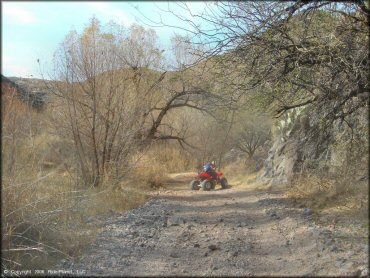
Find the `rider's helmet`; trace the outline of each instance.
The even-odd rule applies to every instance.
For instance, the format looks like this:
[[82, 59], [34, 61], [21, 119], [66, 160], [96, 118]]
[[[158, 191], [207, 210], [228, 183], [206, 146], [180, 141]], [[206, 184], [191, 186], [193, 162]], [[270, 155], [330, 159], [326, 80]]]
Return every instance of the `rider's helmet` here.
[[212, 169], [212, 165], [209, 163], [208, 163], [204, 166], [204, 170], [207, 172], [211, 170]]
[[212, 161], [211, 164], [212, 168], [215, 169], [216, 167], [215, 161]]

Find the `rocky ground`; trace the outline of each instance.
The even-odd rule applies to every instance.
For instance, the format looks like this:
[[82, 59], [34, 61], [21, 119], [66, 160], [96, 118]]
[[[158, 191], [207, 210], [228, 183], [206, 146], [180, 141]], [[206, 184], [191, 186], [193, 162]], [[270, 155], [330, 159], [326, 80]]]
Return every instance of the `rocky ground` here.
[[113, 215], [107, 219], [89, 218], [89, 222], [99, 221], [104, 222], [104, 227], [94, 243], [77, 262], [63, 261], [63, 268], [67, 270], [82, 270], [85, 275], [126, 276], [240, 276], [275, 275], [314, 276], [320, 275], [351, 276], [357, 275], [368, 276], [368, 247], [367, 234], [361, 233], [357, 228], [360, 224], [352, 221], [350, 224], [330, 215], [319, 217], [309, 208], [294, 208], [281, 192], [269, 192], [253, 189], [242, 188], [210, 191], [189, 191], [187, 183], [182, 183], [175, 188], [160, 193], [142, 207], [120, 214]]

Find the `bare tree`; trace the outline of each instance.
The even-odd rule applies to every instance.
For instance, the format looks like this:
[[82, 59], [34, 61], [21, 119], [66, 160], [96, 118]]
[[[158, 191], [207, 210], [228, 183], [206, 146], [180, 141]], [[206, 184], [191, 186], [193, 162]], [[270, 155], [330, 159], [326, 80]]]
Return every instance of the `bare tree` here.
[[269, 140], [271, 136], [271, 121], [268, 116], [254, 115], [251, 114], [246, 117], [240, 122], [235, 140], [235, 144], [237, 148], [241, 151], [247, 153], [249, 158], [253, 157], [257, 149], [263, 147], [267, 140]]
[[82, 34], [71, 32], [65, 39], [56, 56], [56, 71], [59, 80], [64, 81], [56, 84], [55, 92], [59, 99], [60, 106], [55, 110], [55, 121], [60, 134], [72, 138], [76, 149], [76, 154], [81, 175], [85, 183], [97, 186], [102, 183], [107, 170], [114, 166], [116, 170], [116, 176], [122, 176], [122, 170], [129, 161], [131, 153], [148, 145], [153, 141], [175, 140], [183, 146], [190, 144], [186, 141], [187, 131], [185, 120], [179, 126], [173, 111], [185, 108], [206, 111], [219, 100], [220, 96], [215, 95], [200, 77], [201, 73], [195, 78], [195, 73], [189, 70], [168, 73], [160, 69], [162, 61], [161, 52], [157, 44], [157, 38], [154, 32], [134, 25], [126, 33], [119, 25], [111, 24], [104, 29], [94, 17]]
[[[138, 68], [145, 53], [142, 53], [142, 48], [134, 49], [140, 43], [134, 41], [136, 28], [131, 29], [131, 38], [127, 39], [127, 44], [132, 44], [131, 53], [123, 57], [122, 51], [127, 49], [127, 45], [121, 45], [125, 38], [123, 33], [112, 27], [108, 33], [103, 32], [99, 22], [94, 17], [82, 35], [73, 32], [67, 37], [59, 51], [56, 68], [64, 82], [56, 88], [57, 95], [61, 97], [60, 110], [58, 116], [61, 120], [59, 130], [72, 136], [75, 146], [80, 170], [85, 183], [96, 185], [101, 184], [108, 166], [115, 166], [117, 175], [122, 167], [127, 164], [127, 157], [135, 148], [135, 142], [142, 129], [141, 120], [147, 97], [139, 87], [143, 83], [139, 81], [142, 69]], [[140, 41], [148, 34], [140, 30]], [[148, 60], [143, 62], [145, 66], [150, 62], [150, 58], [145, 56]], [[135, 50], [142, 54], [133, 55]], [[128, 60], [128, 56], [134, 60]], [[135, 67], [134, 72], [130, 69]], [[145, 47], [142, 42], [141, 47]], [[149, 52], [149, 56], [153, 53]]]
[[[199, 61], [215, 57], [226, 68], [233, 68], [235, 73], [239, 78], [234, 82], [227, 83], [250, 95], [257, 91], [275, 111], [277, 118], [287, 110], [312, 104], [319, 106], [333, 106], [324, 116], [331, 119], [344, 118], [368, 104], [369, 85], [367, 76], [369, 64], [368, 54], [368, 33], [370, 13], [367, 1], [360, 0], [343, 3], [334, 3], [330, 1], [262, 2], [219, 2], [212, 4], [201, 14], [192, 14], [186, 3], [177, 4], [184, 10], [182, 14], [176, 14], [170, 10], [168, 12], [174, 14], [185, 24], [176, 28], [184, 29], [193, 34], [193, 44], [205, 44], [209, 46]], [[164, 21], [156, 22], [152, 20], [152, 24], [167, 25]], [[365, 101], [353, 102], [356, 97], [361, 97]], [[346, 110], [349, 103], [352, 108]], [[192, 16], [190, 20], [185, 14]]]

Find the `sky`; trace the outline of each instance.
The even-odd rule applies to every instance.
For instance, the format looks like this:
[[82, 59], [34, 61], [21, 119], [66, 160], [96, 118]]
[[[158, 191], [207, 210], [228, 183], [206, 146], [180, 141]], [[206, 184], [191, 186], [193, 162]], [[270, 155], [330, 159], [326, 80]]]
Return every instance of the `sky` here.
[[[67, 2], [57, 1], [1, 1], [2, 29], [2, 53], [1, 72], [5, 77], [46, 78], [52, 69], [52, 61], [53, 55], [64, 38], [73, 28], [80, 33], [86, 26], [94, 15], [103, 25], [112, 20], [127, 27], [135, 23], [145, 26], [143, 22], [149, 22], [144, 16], [157, 22], [161, 16], [164, 22], [169, 25], [182, 26], [183, 24], [180, 20], [160, 10], [168, 10], [168, 6], [174, 13], [185, 13], [176, 3], [163, 1], [143, 1], [139, 2], [119, 1], [110, 2], [106, 1], [86, 2], [71, 1]], [[170, 39], [175, 33], [185, 35], [185, 31], [168, 27], [150, 27], [156, 31], [161, 44], [165, 49], [170, 47]], [[207, 5], [203, 2], [197, 2], [186, 2], [192, 13], [200, 13]]]

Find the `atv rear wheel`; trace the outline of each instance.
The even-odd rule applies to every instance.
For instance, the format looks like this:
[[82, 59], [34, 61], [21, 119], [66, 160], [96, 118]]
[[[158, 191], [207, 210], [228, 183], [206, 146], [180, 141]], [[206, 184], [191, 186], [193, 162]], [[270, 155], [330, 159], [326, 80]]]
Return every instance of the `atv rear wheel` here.
[[201, 185], [201, 186], [204, 191], [208, 191], [212, 189], [212, 183], [210, 181], [206, 180], [202, 182]]
[[197, 180], [193, 180], [190, 184], [191, 190], [199, 190], [200, 188], [200, 182]]
[[224, 177], [222, 177], [220, 181], [220, 183], [222, 187], [222, 189], [225, 189], [229, 187], [229, 185], [227, 179]]

